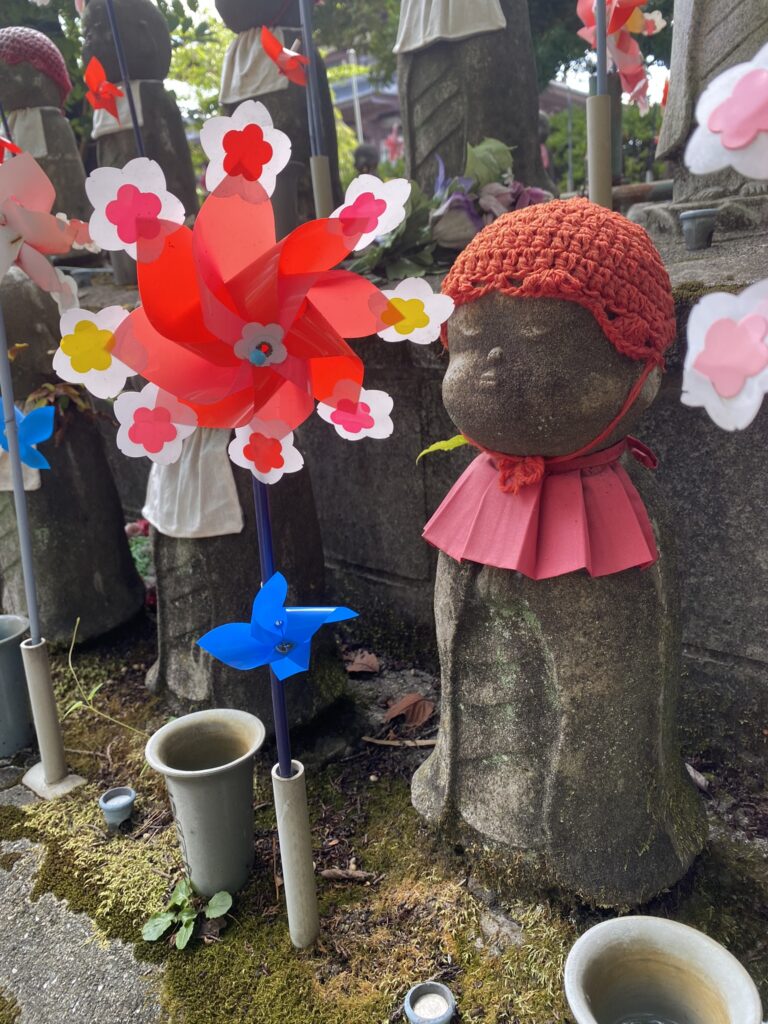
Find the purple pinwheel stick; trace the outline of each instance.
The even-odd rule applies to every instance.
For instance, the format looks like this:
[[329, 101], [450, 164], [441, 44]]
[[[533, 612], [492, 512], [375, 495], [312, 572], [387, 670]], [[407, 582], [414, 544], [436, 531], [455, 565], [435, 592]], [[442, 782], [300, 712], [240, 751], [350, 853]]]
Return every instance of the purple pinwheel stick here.
[[143, 138], [134, 102], [125, 53], [114, 7], [113, 0], [106, 0], [107, 13], [113, 37], [117, 57], [123, 82], [138, 154], [141, 158], [146, 156]]

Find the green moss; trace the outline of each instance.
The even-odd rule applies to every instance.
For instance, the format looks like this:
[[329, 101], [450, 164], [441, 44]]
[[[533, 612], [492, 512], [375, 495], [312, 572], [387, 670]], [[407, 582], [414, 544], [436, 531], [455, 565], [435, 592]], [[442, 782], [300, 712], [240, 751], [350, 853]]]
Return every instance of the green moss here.
[[20, 1015], [20, 1009], [14, 998], [0, 989], [0, 1024], [16, 1024]]
[[20, 853], [12, 852], [0, 854], [0, 870], [8, 872], [11, 871], [14, 866], [22, 856]]
[[22, 808], [12, 805], [0, 805], [0, 840], [7, 839], [14, 839], [19, 837], [18, 827], [25, 817]]
[[697, 281], [679, 283], [672, 291], [675, 304], [691, 305], [707, 294], [714, 292], [724, 292], [735, 294], [743, 290], [748, 285], [729, 282], [713, 285]]

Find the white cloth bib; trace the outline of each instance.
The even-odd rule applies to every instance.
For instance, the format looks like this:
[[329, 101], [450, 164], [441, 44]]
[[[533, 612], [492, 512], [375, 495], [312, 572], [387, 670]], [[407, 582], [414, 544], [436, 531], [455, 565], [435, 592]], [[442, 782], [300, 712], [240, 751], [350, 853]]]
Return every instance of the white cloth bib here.
[[27, 107], [8, 112], [8, 122], [14, 142], [22, 149], [34, 158], [40, 158], [48, 155], [43, 118], [43, 110], [54, 111], [59, 118], [64, 116], [58, 108], [50, 107]]
[[393, 52], [403, 53], [423, 48], [439, 40], [456, 40], [485, 32], [504, 29], [506, 22], [499, 0], [402, 0], [398, 32]]
[[176, 538], [201, 538], [240, 533], [245, 525], [231, 464], [227, 452], [231, 431], [223, 429], [199, 428], [184, 443], [181, 456], [176, 462], [165, 466], [153, 463], [149, 478], [143, 516], [162, 534]]
[[[132, 123], [127, 94], [115, 99], [119, 122], [104, 108], [93, 109], [93, 125], [91, 134], [94, 139], [110, 134], [132, 129]], [[139, 127], [144, 125], [140, 90], [141, 80], [135, 80], [130, 82]], [[116, 85], [126, 94], [124, 83], [120, 82]]]
[[[261, 28], [252, 28], [238, 34], [229, 45], [224, 58], [221, 77], [220, 100], [221, 104], [233, 104], [271, 92], [286, 89], [289, 83], [287, 78], [280, 73], [276, 65], [264, 52], [260, 38]], [[273, 34], [285, 45], [283, 28], [272, 28]]]

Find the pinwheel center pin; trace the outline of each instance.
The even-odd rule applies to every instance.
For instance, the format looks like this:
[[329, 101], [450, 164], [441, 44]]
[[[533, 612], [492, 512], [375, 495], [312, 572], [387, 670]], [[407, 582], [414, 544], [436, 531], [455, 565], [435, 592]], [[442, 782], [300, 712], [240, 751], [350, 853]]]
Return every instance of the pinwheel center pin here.
[[292, 642], [288, 641], [282, 641], [275, 645], [275, 650], [280, 653], [284, 654], [288, 653], [295, 648], [296, 644]]

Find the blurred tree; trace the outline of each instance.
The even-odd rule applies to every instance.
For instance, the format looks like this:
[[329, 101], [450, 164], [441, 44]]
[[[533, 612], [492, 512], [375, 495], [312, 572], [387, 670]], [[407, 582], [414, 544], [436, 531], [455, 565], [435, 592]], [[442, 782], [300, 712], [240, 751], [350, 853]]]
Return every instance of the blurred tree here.
[[[664, 164], [655, 160], [656, 142], [661, 123], [662, 110], [659, 105], [652, 106], [648, 114], [643, 117], [634, 105], [624, 105], [622, 109], [624, 164], [624, 180], [631, 183], [644, 181], [647, 169], [652, 166], [656, 179], [664, 175]], [[547, 142], [552, 158], [552, 172], [561, 191], [565, 191], [567, 186], [568, 142], [568, 111], [562, 111], [550, 116], [551, 131]], [[574, 107], [572, 111], [573, 133], [573, 158], [574, 185], [577, 191], [584, 187], [586, 182], [586, 117], [584, 108]]]
[[191, 97], [178, 97], [186, 115], [199, 124], [208, 117], [219, 112], [219, 93], [222, 65], [227, 48], [234, 35], [221, 21], [214, 21], [210, 23], [199, 23], [187, 28], [177, 29], [181, 42], [173, 51], [168, 78], [187, 85]]

